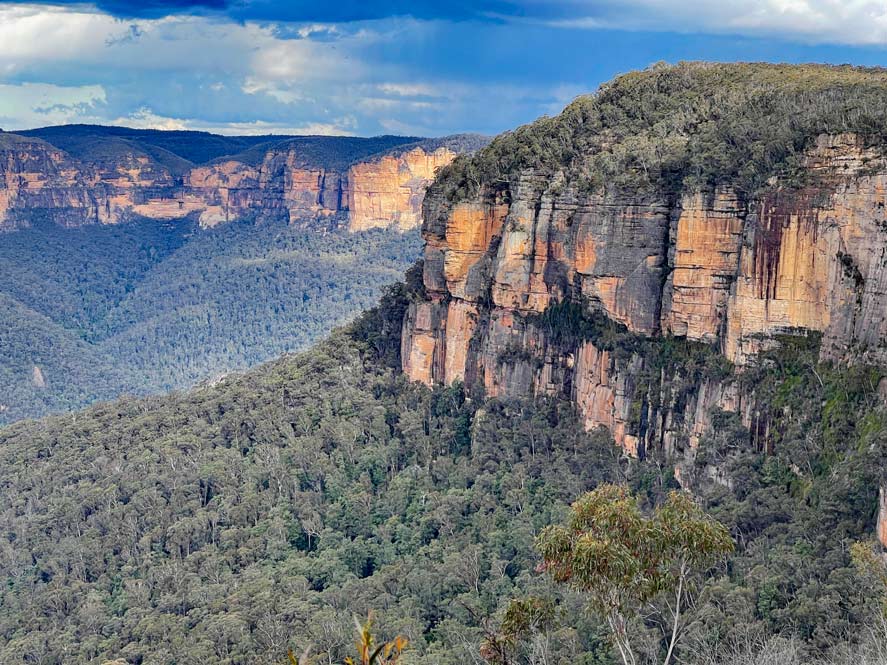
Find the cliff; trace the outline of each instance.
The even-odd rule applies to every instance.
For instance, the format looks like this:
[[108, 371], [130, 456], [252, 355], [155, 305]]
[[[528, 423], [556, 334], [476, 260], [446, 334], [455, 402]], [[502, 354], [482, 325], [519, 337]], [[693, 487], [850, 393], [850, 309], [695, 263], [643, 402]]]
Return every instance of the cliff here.
[[[323, 137], [269, 141], [229, 157], [217, 157], [200, 165], [187, 160], [196, 152], [182, 141], [181, 156], [168, 151], [177, 147], [165, 136], [163, 146], [102, 134], [79, 135], [83, 128], [73, 128], [66, 134], [57, 127], [34, 135], [0, 134], [0, 230], [28, 225], [35, 216], [42, 216], [68, 228], [88, 224], [114, 224], [131, 218], [170, 219], [196, 215], [204, 227], [244, 217], [271, 216], [294, 222], [322, 216], [343, 215], [352, 231], [391, 226], [406, 229], [418, 227], [425, 186], [432, 180], [437, 169], [451, 162], [458, 152], [473, 149], [484, 142], [477, 137], [455, 137], [434, 141], [417, 141], [411, 138], [385, 137], [374, 139]], [[366, 154], [381, 148], [378, 154]]]
[[[738, 412], [759, 446], [767, 446], [767, 422], [756, 406], [754, 391], [737, 379], [763, 351], [774, 349], [785, 336], [820, 336], [820, 358], [887, 366], [887, 138], [871, 130], [871, 115], [854, 117], [845, 109], [866, 106], [874, 98], [887, 102], [887, 73], [847, 68], [688, 64], [627, 75], [567, 108], [560, 117], [540, 121], [499, 138], [474, 158], [457, 160], [430, 188], [424, 205], [424, 297], [411, 304], [403, 324], [401, 363], [409, 378], [431, 385], [463, 381], [469, 390], [492, 396], [559, 394], [572, 398], [589, 429], [604, 425], [630, 455], [695, 446], [708, 427], [713, 408]], [[699, 371], [664, 358], [647, 340], [673, 340], [687, 357], [720, 354], [740, 371], [725, 371], [716, 358]]]

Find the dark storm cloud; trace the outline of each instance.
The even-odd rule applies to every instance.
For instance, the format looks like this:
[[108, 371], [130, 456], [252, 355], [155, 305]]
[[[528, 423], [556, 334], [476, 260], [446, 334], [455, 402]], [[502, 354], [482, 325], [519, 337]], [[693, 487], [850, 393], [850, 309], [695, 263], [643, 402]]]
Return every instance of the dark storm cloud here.
[[[389, 2], [376, 2], [365, 0], [341, 0], [333, 2], [318, 2], [267, 0], [98, 0], [95, 4], [100, 10], [121, 18], [156, 17], [167, 15], [219, 13], [240, 20], [314, 22], [350, 22], [382, 19], [394, 16], [410, 16], [421, 19], [463, 20], [501, 16], [519, 16], [524, 13], [519, 3], [506, 0], [483, 0], [477, 1], [455, 0], [396, 0]], [[85, 6], [93, 3], [59, 0], [44, 2], [37, 1], [41, 4], [72, 6]], [[16, 4], [36, 4], [31, 0], [25, 0]]]
[[741, 60], [850, 62], [883, 65], [887, 35], [887, 8], [875, 16], [864, 0], [836, 9], [835, 0], [735, 0], [726, 4], [699, 0], [464, 0], [283, 2], [268, 0], [96, 0], [92, 3], [53, 1], [0, 2], [0, 126], [16, 128], [66, 122], [92, 122], [168, 128], [188, 127], [233, 133], [331, 133], [437, 135], [465, 131], [493, 134], [558, 110], [575, 97], [619, 73], [661, 60]]

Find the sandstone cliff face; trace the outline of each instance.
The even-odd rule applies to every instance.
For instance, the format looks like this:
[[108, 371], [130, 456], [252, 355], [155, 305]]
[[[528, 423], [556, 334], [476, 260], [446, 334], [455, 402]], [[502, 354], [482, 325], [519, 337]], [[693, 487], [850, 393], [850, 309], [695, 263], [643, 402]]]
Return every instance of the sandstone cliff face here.
[[882, 486], [879, 491], [879, 506], [876, 530], [878, 540], [883, 547], [887, 550], [887, 487]]
[[425, 190], [434, 177], [437, 169], [450, 163], [456, 154], [444, 146], [431, 152], [415, 148], [399, 156], [384, 156], [375, 161], [356, 164], [349, 168], [342, 186], [344, 202], [339, 201], [349, 212], [349, 228], [354, 231], [394, 225], [404, 230], [418, 227], [421, 223], [421, 211]]
[[344, 213], [352, 231], [391, 226], [404, 230], [420, 225], [423, 194], [437, 168], [449, 163], [457, 154], [445, 146], [427, 151], [422, 147], [361, 162], [342, 171], [303, 167], [295, 150], [270, 148], [256, 166], [229, 159], [195, 167], [178, 177], [146, 155], [124, 154], [85, 164], [43, 141], [3, 133], [0, 144], [0, 230], [28, 224], [33, 215], [41, 213], [61, 225], [72, 227], [88, 224], [115, 224], [132, 217], [173, 219], [195, 214], [206, 228], [242, 217], [271, 216], [292, 221]]
[[[570, 301], [603, 314], [641, 336], [672, 335], [711, 344], [741, 367], [783, 334], [823, 333], [822, 353], [830, 358], [884, 363], [887, 353], [887, 162], [851, 135], [821, 136], [803, 160], [809, 182], [799, 189], [776, 182], [759, 200], [744, 201], [728, 186], [712, 192], [579, 194], [570, 184], [525, 173], [505, 194], [484, 190], [471, 201], [450, 205], [434, 189], [425, 204], [425, 283], [428, 299], [412, 306], [405, 319], [402, 342], [403, 369], [410, 378], [430, 384], [460, 380], [491, 395], [560, 394], [572, 398], [589, 428], [605, 425], [628, 452], [641, 455], [650, 446], [694, 445], [706, 428], [711, 407], [737, 411], [752, 429], [758, 426], [751, 405], [729, 380], [697, 380], [689, 390], [678, 389], [682, 376], [661, 376], [640, 390], [635, 378], [651, 371], [640, 356], [619, 357], [585, 339], [566, 345], [537, 324], [538, 316], [554, 303]], [[650, 384], [662, 394], [648, 395]]]
[[184, 216], [178, 210], [184, 206], [176, 192], [175, 181], [167, 171], [146, 157], [135, 155], [127, 155], [117, 159], [89, 164], [81, 164], [71, 159], [63, 152], [44, 142], [3, 135], [0, 144], [0, 229], [25, 223], [27, 213], [42, 212], [63, 226], [78, 226], [90, 223], [115, 223], [126, 212], [157, 217]]

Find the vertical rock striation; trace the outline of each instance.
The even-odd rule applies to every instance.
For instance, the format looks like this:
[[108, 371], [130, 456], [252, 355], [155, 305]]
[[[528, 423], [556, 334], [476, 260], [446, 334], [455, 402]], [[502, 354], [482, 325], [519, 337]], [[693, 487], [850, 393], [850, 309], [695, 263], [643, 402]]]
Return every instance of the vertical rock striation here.
[[588, 428], [606, 426], [629, 453], [642, 455], [649, 446], [694, 445], [705, 430], [712, 406], [740, 412], [750, 424], [751, 408], [730, 379], [700, 378], [681, 388], [683, 377], [658, 375], [640, 354], [617, 353], [603, 341], [582, 334], [566, 340], [562, 331], [544, 324], [544, 313], [567, 302], [588, 316], [603, 316], [639, 337], [666, 335], [709, 344], [739, 366], [752, 362], [755, 354], [776, 344], [779, 336], [822, 332], [824, 358], [887, 363], [887, 160], [852, 134], [821, 135], [803, 157], [804, 185], [792, 187], [776, 178], [762, 195], [747, 201], [732, 186], [676, 194], [666, 191], [626, 192], [613, 187], [585, 195], [571, 183], [525, 172], [505, 191], [486, 185], [471, 200], [450, 203], [439, 187], [431, 189], [426, 200], [423, 233], [426, 240], [424, 278], [427, 300], [411, 305], [403, 326], [403, 371], [411, 378], [429, 385], [459, 380], [490, 395], [561, 394], [574, 400]]
[[432, 151], [417, 147], [398, 156], [386, 155], [376, 160], [355, 164], [348, 169], [341, 186], [343, 201], [336, 201], [336, 205], [349, 210], [349, 228], [354, 231], [393, 226], [404, 230], [418, 227], [421, 223], [421, 208], [425, 190], [439, 168], [448, 164], [454, 159], [455, 153], [446, 147], [440, 147]]
[[420, 225], [423, 194], [438, 168], [451, 162], [457, 154], [455, 147], [416, 145], [336, 169], [306, 166], [297, 150], [283, 144], [267, 148], [256, 163], [230, 158], [188, 168], [178, 175], [144, 153], [120, 152], [86, 162], [74, 158], [43, 140], [0, 132], [0, 230], [26, 226], [38, 215], [70, 228], [87, 224], [113, 224], [135, 217], [166, 220], [195, 214], [206, 228], [240, 218], [260, 216], [284, 219], [292, 223], [321, 216], [345, 215], [350, 231], [393, 226], [404, 231]]

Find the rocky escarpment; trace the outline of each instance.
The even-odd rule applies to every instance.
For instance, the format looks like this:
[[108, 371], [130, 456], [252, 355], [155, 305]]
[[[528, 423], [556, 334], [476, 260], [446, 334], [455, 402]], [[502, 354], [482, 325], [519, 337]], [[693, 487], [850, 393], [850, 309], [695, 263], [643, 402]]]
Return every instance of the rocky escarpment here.
[[704, 430], [710, 407], [742, 409], [742, 398], [729, 381], [702, 382], [676, 414], [650, 411], [641, 417], [633, 381], [642, 368], [639, 356], [620, 359], [591, 340], [576, 340], [575, 346], [553, 344], [537, 317], [557, 303], [568, 300], [623, 325], [627, 331], [645, 336], [669, 335], [713, 345], [735, 364], [745, 365], [784, 334], [823, 333], [822, 353], [831, 358], [887, 364], [887, 161], [862, 147], [857, 137], [822, 136], [804, 162], [817, 182], [801, 189], [775, 185], [761, 199], [745, 202], [731, 188], [689, 193], [677, 198], [611, 193], [587, 196], [525, 175], [507, 201], [488, 191], [455, 206], [434, 197], [426, 205], [424, 283], [429, 298], [412, 306], [404, 325], [402, 357], [406, 375], [428, 384], [462, 381], [482, 387], [488, 396], [567, 393], [576, 403], [589, 428], [604, 425], [633, 454], [650, 446], [670, 446], [677, 437], [695, 441]]
[[463, 381], [469, 389], [493, 396], [558, 394], [572, 398], [589, 429], [604, 425], [631, 455], [697, 445], [715, 408], [738, 413], [759, 445], [767, 445], [767, 419], [756, 406], [753, 387], [741, 386], [736, 373], [718, 368], [694, 371], [638, 349], [637, 339], [674, 339], [690, 354], [719, 354], [740, 368], [753, 364], [761, 352], [776, 347], [783, 335], [822, 335], [822, 358], [887, 365], [887, 161], [881, 146], [855, 132], [813, 135], [792, 170], [773, 170], [762, 187], [752, 192], [726, 177], [710, 187], [664, 181], [645, 187], [624, 187], [614, 183], [589, 188], [569, 169], [520, 168], [507, 174], [505, 185], [487, 180], [467, 196], [454, 193], [444, 180], [433, 186], [425, 203], [424, 298], [412, 304], [403, 323], [402, 369], [411, 379], [431, 385]]
[[195, 214], [206, 227], [240, 218], [256, 216], [283, 218], [291, 222], [322, 216], [344, 215], [351, 231], [392, 226], [405, 230], [419, 225], [423, 192], [437, 169], [451, 162], [461, 147], [445, 141], [413, 144], [342, 166], [311, 165], [297, 146], [284, 142], [264, 148], [258, 159], [222, 158], [203, 165], [187, 165], [182, 169], [172, 169], [140, 150], [118, 149], [113, 155], [99, 154], [93, 159], [78, 159], [41, 139], [6, 133], [0, 134], [0, 229], [26, 225], [38, 214], [68, 227], [90, 224], [113, 224], [133, 217], [171, 219]]
[[268, 151], [260, 165], [252, 167], [232, 159], [194, 169], [185, 177], [183, 196], [194, 201], [185, 205], [199, 211], [201, 224], [208, 226], [258, 212], [283, 214], [291, 222], [320, 215], [347, 213], [349, 228], [354, 231], [393, 226], [404, 230], [417, 227], [421, 222], [421, 206], [425, 189], [433, 178], [436, 170], [452, 161], [457, 154], [446, 146], [432, 150], [416, 147], [400, 154], [383, 156], [355, 164], [343, 171], [299, 166], [297, 151]]

